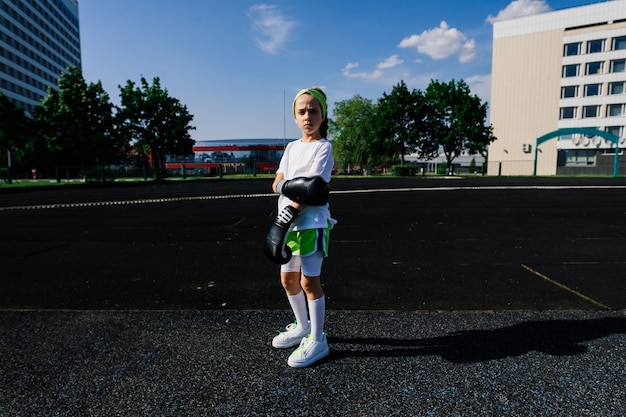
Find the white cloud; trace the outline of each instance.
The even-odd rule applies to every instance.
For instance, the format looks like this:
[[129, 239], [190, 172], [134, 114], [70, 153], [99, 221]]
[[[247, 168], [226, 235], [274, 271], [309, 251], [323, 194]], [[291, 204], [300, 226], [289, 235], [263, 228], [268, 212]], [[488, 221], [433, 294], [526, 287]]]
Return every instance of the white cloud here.
[[378, 69], [370, 73], [364, 72], [350, 72], [359, 66], [359, 63], [348, 63], [343, 70], [343, 75], [349, 78], [375, 79], [379, 78], [383, 75], [383, 71]]
[[404, 61], [401, 59], [399, 59], [397, 54], [394, 54], [388, 58], [384, 61], [378, 64], [377, 68], [380, 69], [386, 69], [395, 67], [402, 64]]
[[505, 8], [499, 11], [498, 15], [496, 17], [489, 15], [486, 20], [491, 23], [501, 20], [505, 20], [513, 18], [536, 14], [546, 12], [553, 9], [547, 4], [545, 0], [514, 0]]
[[356, 68], [360, 65], [357, 63], [348, 63], [344, 68], [344, 73], [354, 68]]
[[475, 40], [471, 39], [464, 43], [462, 48], [459, 53], [459, 62], [462, 63], [467, 63], [471, 61], [475, 56], [476, 55], [475, 50]]
[[439, 27], [424, 31], [419, 35], [415, 34], [403, 39], [398, 46], [401, 48], [416, 48], [418, 52], [430, 56], [432, 59], [439, 60], [447, 58], [453, 55], [458, 55], [460, 63], [466, 63], [472, 60], [475, 55], [475, 41], [472, 39], [468, 40], [462, 32], [455, 28], [450, 28], [446, 22], [442, 21]]
[[253, 29], [256, 35], [255, 41], [261, 50], [273, 55], [277, 54], [279, 50], [283, 48], [290, 35], [291, 30], [295, 27], [296, 22], [289, 19], [281, 14], [279, 10], [274, 6], [261, 4], [250, 7], [247, 11], [247, 15], [251, 19]]
[[345, 77], [352, 78], [357, 78], [373, 80], [378, 79], [383, 76], [384, 72], [383, 70], [393, 68], [400, 65], [405, 62], [399, 58], [397, 54], [394, 54], [382, 62], [377, 65], [377, 69], [372, 72], [352, 72], [352, 70], [359, 67], [359, 63], [348, 63], [344, 68], [342, 72]]

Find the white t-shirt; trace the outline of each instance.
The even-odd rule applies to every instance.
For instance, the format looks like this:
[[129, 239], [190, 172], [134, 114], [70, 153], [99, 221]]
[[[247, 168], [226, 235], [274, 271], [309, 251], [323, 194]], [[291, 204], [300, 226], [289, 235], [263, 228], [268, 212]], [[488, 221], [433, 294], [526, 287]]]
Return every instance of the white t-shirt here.
[[[300, 140], [290, 142], [287, 146], [279, 164], [278, 173], [283, 173], [285, 179], [289, 180], [299, 177], [306, 177], [321, 176], [326, 182], [330, 182], [334, 162], [331, 142], [325, 138], [307, 143]], [[306, 206], [301, 212], [292, 226], [292, 230], [296, 231], [309, 229], [326, 228], [329, 221], [332, 227], [337, 221], [331, 218], [328, 204], [321, 206]], [[279, 212], [293, 201], [281, 194], [278, 200], [278, 208]]]

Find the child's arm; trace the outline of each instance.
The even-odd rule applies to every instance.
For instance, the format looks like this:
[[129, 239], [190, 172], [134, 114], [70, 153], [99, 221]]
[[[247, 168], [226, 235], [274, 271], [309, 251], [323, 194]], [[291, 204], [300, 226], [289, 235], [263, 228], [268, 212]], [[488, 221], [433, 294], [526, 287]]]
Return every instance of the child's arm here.
[[[275, 193], [279, 192], [277, 190], [278, 183], [284, 179], [284, 173], [280, 172], [278, 173], [277, 173], [274, 181], [272, 185], [272, 188]], [[304, 204], [300, 204], [292, 201], [291, 205], [298, 210], [301, 211], [305, 206]]]
[[278, 173], [277, 173], [274, 181], [272, 185], [272, 188], [275, 193], [277, 192], [277, 187], [278, 183], [284, 179], [284, 173], [280, 172]]
[[298, 177], [291, 180], [281, 180], [276, 187], [276, 192], [281, 194], [287, 197], [291, 200], [298, 203], [303, 204], [319, 206], [325, 205], [328, 201], [329, 189], [328, 183], [320, 176], [317, 176], [309, 178], [303, 177]]

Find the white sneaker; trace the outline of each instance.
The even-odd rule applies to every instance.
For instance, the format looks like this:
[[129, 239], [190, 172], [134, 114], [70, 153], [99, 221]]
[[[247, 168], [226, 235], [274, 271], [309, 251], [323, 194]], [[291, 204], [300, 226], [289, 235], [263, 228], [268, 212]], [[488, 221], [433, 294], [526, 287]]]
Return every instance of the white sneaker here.
[[308, 366], [329, 355], [329, 350], [326, 335], [323, 335], [323, 339], [319, 341], [314, 340], [311, 336], [303, 338], [299, 346], [290, 356], [288, 360], [288, 366], [299, 368]]
[[276, 336], [274, 338], [272, 342], [273, 347], [282, 349], [286, 348], [290, 348], [296, 346], [300, 343], [302, 339], [308, 335], [310, 331], [310, 326], [305, 327], [300, 325], [296, 322], [286, 325], [285, 331], [281, 332]]

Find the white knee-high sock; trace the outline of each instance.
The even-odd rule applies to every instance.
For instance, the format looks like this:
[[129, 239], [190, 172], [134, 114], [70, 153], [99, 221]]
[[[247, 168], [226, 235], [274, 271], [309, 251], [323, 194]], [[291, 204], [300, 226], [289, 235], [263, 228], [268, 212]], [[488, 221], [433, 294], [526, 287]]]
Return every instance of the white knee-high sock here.
[[300, 291], [300, 293], [296, 295], [288, 295], [288, 300], [295, 316], [298, 326], [301, 326], [305, 328], [309, 328], [308, 318], [306, 297], [304, 291]]
[[317, 341], [321, 341], [323, 338], [323, 334], [325, 314], [325, 295], [315, 300], [308, 300], [308, 303], [311, 321], [311, 336]]

